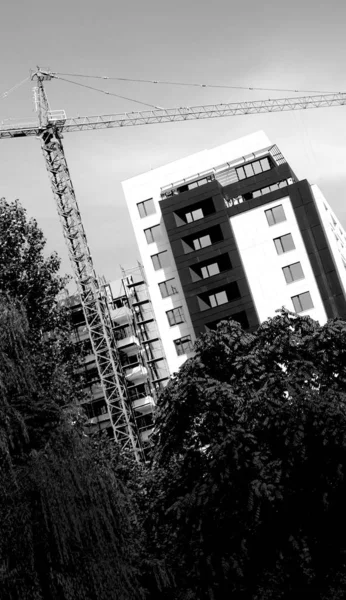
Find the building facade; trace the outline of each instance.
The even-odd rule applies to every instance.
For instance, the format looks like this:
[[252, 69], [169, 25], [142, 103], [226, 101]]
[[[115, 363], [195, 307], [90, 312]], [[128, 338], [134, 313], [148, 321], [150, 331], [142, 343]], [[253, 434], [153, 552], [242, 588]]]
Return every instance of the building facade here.
[[272, 144], [262, 131], [213, 149], [204, 151], [123, 182], [123, 188], [147, 278], [148, 286], [170, 373], [175, 372], [191, 353], [197, 336], [215, 327], [220, 320], [231, 317], [240, 322], [244, 328], [252, 330], [282, 307], [310, 316], [322, 323], [333, 317], [346, 317], [346, 236], [343, 228], [318, 187], [298, 179], [276, 145]]

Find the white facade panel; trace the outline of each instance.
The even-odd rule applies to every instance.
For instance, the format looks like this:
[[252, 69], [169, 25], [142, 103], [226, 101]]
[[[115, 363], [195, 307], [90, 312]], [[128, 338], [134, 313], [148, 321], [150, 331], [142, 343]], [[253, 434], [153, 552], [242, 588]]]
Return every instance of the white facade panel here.
[[346, 296], [346, 233], [340, 222], [317, 185], [312, 185], [311, 188], [324, 229], [334, 261], [339, 278], [344, 293]]
[[[286, 197], [279, 200], [245, 212], [235, 216], [230, 219], [249, 285], [260, 322], [274, 316], [277, 310], [283, 307], [294, 312], [292, 297], [306, 292], [310, 292], [314, 308], [299, 314], [308, 315], [322, 324], [326, 322], [327, 317], [294, 212], [290, 198]], [[282, 269], [286, 266], [300, 261], [305, 278], [287, 284]], [[295, 247], [296, 248], [280, 255], [278, 254], [273, 240], [288, 233], [292, 235]], [[265, 211], [281, 204], [287, 217], [285, 221], [269, 226]]]
[[[194, 342], [195, 336], [173, 256], [161, 214], [160, 206], [161, 188], [175, 182], [205, 171], [223, 163], [230, 162], [271, 145], [270, 141], [262, 131], [209, 150], [206, 150], [125, 181], [122, 185], [140, 253], [142, 263], [144, 267], [153, 307], [170, 373], [177, 371], [188, 355], [177, 356], [174, 341], [189, 334]], [[185, 323], [171, 327], [168, 322], [166, 311], [182, 305], [186, 321]], [[178, 293], [164, 299], [161, 296], [158, 284], [162, 281], [176, 277], [176, 285]], [[169, 255], [169, 267], [155, 271], [151, 257], [165, 249]], [[149, 198], [153, 199], [156, 212], [141, 219], [137, 204]], [[161, 240], [157, 243], [148, 243], [145, 235], [144, 230], [159, 224], [161, 227]]]

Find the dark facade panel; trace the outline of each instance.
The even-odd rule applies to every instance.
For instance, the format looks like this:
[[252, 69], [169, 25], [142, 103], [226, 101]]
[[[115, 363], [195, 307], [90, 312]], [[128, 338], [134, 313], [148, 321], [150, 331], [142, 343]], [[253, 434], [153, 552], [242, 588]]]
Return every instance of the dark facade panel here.
[[[325, 273], [328, 273], [332, 271], [335, 271], [335, 265], [328, 247], [320, 250], [319, 255], [323, 265]], [[314, 256], [312, 255], [310, 256], [310, 260], [312, 263], [312, 259], [316, 260]]]
[[[327, 250], [328, 248], [328, 244], [326, 236], [323, 229], [322, 224], [320, 224], [315, 226], [310, 229], [314, 238], [315, 246], [318, 251], [323, 250]], [[309, 228], [305, 228], [302, 232], [303, 233]]]
[[[223, 188], [216, 180], [199, 188], [162, 200], [160, 204], [164, 221], [186, 300], [194, 329], [197, 336], [206, 330], [205, 323], [227, 318], [231, 313], [239, 313], [245, 309], [250, 328], [256, 328], [259, 323], [237, 246], [229, 220], [227, 207], [224, 198]], [[177, 227], [175, 214], [199, 203], [211, 197], [215, 212], [198, 221]], [[240, 297], [225, 304], [201, 310], [201, 303], [198, 298], [203, 298], [214, 290], [234, 285], [235, 281], [239, 289]], [[189, 235], [197, 236], [204, 233], [207, 229], [218, 227], [222, 234], [222, 239], [214, 244], [191, 252], [184, 252], [183, 239], [189, 241]], [[217, 260], [221, 256], [226, 257], [229, 267], [210, 277], [203, 279], [193, 280], [190, 270], [199, 265]]]

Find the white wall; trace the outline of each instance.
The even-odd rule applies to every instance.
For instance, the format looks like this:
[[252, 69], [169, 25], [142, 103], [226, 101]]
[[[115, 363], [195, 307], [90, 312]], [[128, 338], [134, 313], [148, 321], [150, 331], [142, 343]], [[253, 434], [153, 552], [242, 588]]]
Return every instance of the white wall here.
[[329, 245], [339, 277], [340, 282], [343, 288], [344, 293], [346, 296], [346, 234], [343, 227], [317, 185], [313, 185], [311, 188], [327, 238]]
[[[230, 219], [240, 253], [260, 322], [276, 315], [275, 311], [283, 306], [294, 312], [291, 297], [304, 292], [309, 291], [311, 295], [314, 308], [299, 314], [308, 315], [322, 324], [326, 322], [327, 318], [322, 301], [298, 225], [289, 196], [235, 216]], [[298, 281], [287, 284], [282, 271], [283, 267], [299, 261], [301, 263], [305, 278]], [[291, 232], [296, 249], [278, 256], [273, 240], [278, 237]], [[265, 211], [282, 203], [287, 220], [269, 227]]]
[[[123, 182], [123, 189], [140, 253], [142, 263], [145, 269], [151, 298], [170, 373], [177, 371], [187, 356], [177, 356], [173, 340], [190, 334], [193, 341], [195, 337], [192, 325], [168, 239], [162, 219], [160, 208], [160, 193], [162, 187], [228, 162], [270, 146], [271, 142], [263, 132], [258, 132], [210, 150], [206, 150], [130, 179]], [[172, 277], [176, 277], [179, 293], [165, 299], [161, 298], [158, 283]], [[152, 264], [151, 255], [166, 249], [170, 255], [170, 266], [163, 270], [155, 271]], [[166, 311], [182, 305], [186, 319], [185, 323], [174, 327], [170, 327], [167, 320]], [[160, 244], [148, 244], [144, 234], [144, 229], [154, 226], [161, 222], [164, 235]], [[141, 219], [136, 204], [152, 197], [156, 208], [156, 213]]]

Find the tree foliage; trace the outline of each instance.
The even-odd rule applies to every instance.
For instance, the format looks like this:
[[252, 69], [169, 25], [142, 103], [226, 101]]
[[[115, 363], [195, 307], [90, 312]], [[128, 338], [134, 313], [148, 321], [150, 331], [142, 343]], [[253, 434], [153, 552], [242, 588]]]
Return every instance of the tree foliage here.
[[55, 252], [45, 257], [44, 252], [46, 241], [43, 233], [35, 219], [28, 219], [25, 210], [18, 200], [10, 203], [1, 197], [0, 202], [0, 290], [3, 294], [7, 294], [12, 298], [19, 299], [26, 310], [29, 324], [33, 329], [38, 331], [43, 328], [48, 332], [54, 323], [53, 316], [54, 309], [58, 308], [57, 301], [57, 295], [65, 286], [68, 278], [59, 276], [60, 260]]
[[116, 454], [112, 465], [108, 460], [109, 442], [89, 439], [84, 433], [84, 418], [79, 407], [82, 392], [73, 374], [77, 358], [71, 345], [68, 315], [57, 303], [57, 294], [65, 282], [58, 274], [59, 262], [56, 256], [44, 257], [44, 238], [35, 221], [27, 221], [25, 212], [18, 202], [11, 203], [1, 200], [0, 205], [0, 493], [0, 581], [1, 597], [5, 600], [138, 600], [144, 596], [139, 580], [141, 537], [132, 499], [121, 475], [121, 459]]
[[346, 592], [346, 528], [344, 516], [346, 497], [346, 322], [335, 319], [322, 326], [310, 319], [283, 311], [280, 315], [263, 323], [254, 334], [245, 333], [236, 322], [222, 322], [215, 331], [201, 336], [196, 345], [196, 356], [185, 364], [167, 387], [160, 401], [153, 466], [152, 508], [146, 526], [152, 529], [153, 544], [166, 554], [176, 578], [176, 589], [166, 589], [166, 598], [190, 600], [219, 600], [233, 596], [250, 600], [289, 599], [299, 596], [324, 600], [344, 597]]

